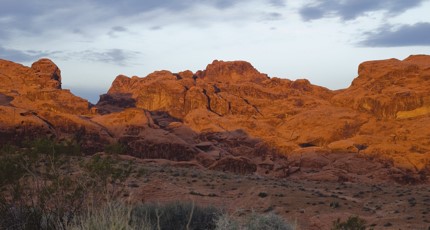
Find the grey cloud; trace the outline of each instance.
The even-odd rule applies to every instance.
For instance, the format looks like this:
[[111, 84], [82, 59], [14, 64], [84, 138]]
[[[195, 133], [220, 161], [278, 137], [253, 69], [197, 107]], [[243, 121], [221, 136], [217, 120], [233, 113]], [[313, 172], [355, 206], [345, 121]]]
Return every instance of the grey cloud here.
[[57, 55], [61, 53], [62, 52], [56, 51], [45, 51], [29, 50], [25, 50], [11, 49], [0, 46], [0, 58], [16, 62], [25, 62], [34, 61], [43, 57], [52, 57]]
[[153, 26], [149, 29], [154, 30], [160, 30], [163, 28], [160, 26]]
[[263, 16], [263, 20], [272, 21], [274, 21], [282, 19], [283, 15], [279, 13], [275, 12], [270, 12], [272, 13], [267, 13]]
[[[1, 41], [9, 38], [9, 32], [3, 29], [0, 29], [0, 42]], [[0, 24], [0, 28], [5, 27], [3, 27], [1, 21]]]
[[[98, 5], [107, 5], [111, 8], [115, 8], [119, 12], [122, 14], [132, 14], [145, 12], [150, 11], [157, 9], [164, 9], [173, 12], [181, 11], [189, 9], [196, 5], [206, 5], [214, 7], [220, 9], [224, 9], [232, 7], [241, 4], [250, 2], [246, 0], [234, 0], [236, 1], [228, 0], [180, 0], [182, 1], [174, 0], [166, 0], [162, 1], [158, 0], [147, 0], [143, 1], [139, 0], [93, 0]], [[280, 6], [285, 4], [285, 0], [264, 0], [266, 3]]]
[[230, 0], [219, 0], [215, 1], [215, 2], [214, 6], [219, 9], [225, 9], [235, 5], [235, 2]]
[[125, 32], [127, 32], [127, 28], [120, 26], [115, 26], [113, 27], [112, 27], [108, 33], [109, 36], [112, 37], [117, 37], [118, 34]]
[[49, 58], [55, 58], [64, 60], [75, 59], [73, 58], [83, 59], [96, 62], [108, 63], [122, 66], [126, 66], [132, 64], [132, 60], [141, 53], [140, 52], [124, 50], [120, 49], [111, 49], [100, 51], [90, 50], [86, 50], [78, 52], [58, 51], [51, 51], [29, 50], [25, 50], [11, 49], [0, 46], [0, 59], [10, 60], [16, 62], [31, 62], [39, 59], [44, 57]]
[[[157, 0], [147, 0], [143, 1], [139, 0], [80, 0], [72, 1], [40, 0], [36, 1], [18, 0], [2, 0], [0, 11], [0, 15], [5, 16], [11, 16], [15, 19], [27, 19], [41, 15], [45, 15], [58, 10], [72, 9], [81, 6], [82, 11], [78, 12], [75, 12], [74, 17], [78, 17], [87, 14], [93, 14], [95, 9], [109, 13], [116, 13], [111, 17], [120, 16], [130, 16], [158, 9], [165, 9], [173, 12], [186, 10], [198, 4], [213, 6], [219, 8], [225, 8], [233, 6], [239, 2], [247, 2], [244, 0], [237, 1], [223, 0], [184, 0], [180, 1], [176, 0], [167, 0], [163, 1]], [[265, 0], [271, 2], [277, 2], [281, 0]], [[25, 21], [24, 23], [31, 23], [31, 21]], [[71, 16], [69, 20], [74, 19]]]
[[352, 20], [369, 12], [383, 11], [391, 15], [397, 15], [402, 13], [409, 9], [416, 7], [426, 0], [354, 0], [317, 0], [311, 4], [306, 5], [302, 7], [299, 11], [302, 18], [306, 21], [324, 18], [327, 17], [339, 17], [344, 20]]
[[130, 61], [136, 57], [141, 52], [123, 50], [121, 49], [109, 49], [107, 50], [101, 51], [87, 50], [74, 54], [81, 57], [84, 59], [92, 61], [99, 62], [114, 64], [122, 66], [126, 66], [130, 64]]
[[281, 7], [285, 7], [286, 5], [286, 4], [285, 0], [269, 0], [269, 3], [274, 6]]
[[324, 17], [324, 10], [318, 7], [314, 7], [310, 6], [309, 7], [305, 7], [300, 10], [300, 14], [303, 19], [307, 21], [312, 20], [319, 19], [323, 17]]
[[111, 28], [112, 31], [117, 32], [124, 32], [128, 30], [124, 27], [120, 26], [115, 26]]
[[391, 26], [386, 26], [379, 28], [376, 32], [367, 33], [365, 39], [358, 44], [362, 46], [373, 47], [390, 47], [413, 46], [430, 46], [430, 23], [417, 23], [412, 25], [404, 25], [395, 29], [392, 29]]
[[[66, 1], [46, 0], [31, 1], [23, 0], [2, 0], [0, 11], [1, 17], [12, 17], [8, 22], [0, 22], [1, 28], [13, 28], [30, 31], [34, 29], [36, 31], [41, 28], [35, 28], [36, 23], [38, 25], [45, 23], [43, 28], [50, 28], [50, 26], [55, 26], [59, 28], [69, 27], [74, 23], [80, 23], [86, 25], [94, 22], [110, 20], [117, 17], [131, 17], [158, 9], [166, 10], [173, 13], [187, 10], [197, 5], [207, 5], [216, 8], [223, 9], [247, 3], [250, 1], [242, 0], [233, 1], [229, 0], [167, 0], [163, 1], [157, 0], [85, 0]], [[264, 0], [267, 4], [278, 5], [284, 5], [284, 0]]]
[[[49, 14], [57, 10], [62, 10], [72, 8], [75, 4], [74, 2], [64, 1], [47, 0], [31, 1], [31, 2], [24, 0], [2, 0], [0, 11], [0, 15], [5, 18], [11, 18], [5, 22], [1, 23], [3, 28], [8, 25], [13, 25], [13, 29], [24, 29], [29, 31], [32, 30], [32, 26], [34, 23], [34, 19], [40, 16]], [[62, 23], [57, 20], [46, 21], [49, 24]], [[76, 11], [74, 16], [76, 16]]]
[[[122, 25], [137, 23], [150, 29], [159, 29], [177, 23], [185, 23], [198, 26], [214, 24], [224, 21], [242, 20], [255, 14], [239, 10], [236, 17], [232, 17], [229, 11], [227, 17], [223, 16], [224, 9], [236, 7], [237, 9], [246, 4], [255, 4], [258, 0], [238, 0], [234, 1], [228, 0], [149, 0], [82, 0], [68, 1], [46, 0], [29, 1], [25, 0], [1, 0], [0, 9], [0, 43], [6, 44], [15, 37], [28, 37], [49, 36], [55, 40], [56, 36], [52, 37], [52, 32], [66, 36], [70, 34], [77, 35], [90, 40], [102, 33], [114, 38], [118, 37], [121, 33], [128, 32], [124, 26], [119, 26], [108, 28], [103, 28], [110, 24], [122, 23]], [[192, 18], [196, 6], [205, 6], [220, 10], [212, 15], [203, 16], [199, 14]], [[280, 7], [285, 5], [286, 0], [263, 0], [264, 5]], [[271, 20], [277, 17], [272, 15]]]

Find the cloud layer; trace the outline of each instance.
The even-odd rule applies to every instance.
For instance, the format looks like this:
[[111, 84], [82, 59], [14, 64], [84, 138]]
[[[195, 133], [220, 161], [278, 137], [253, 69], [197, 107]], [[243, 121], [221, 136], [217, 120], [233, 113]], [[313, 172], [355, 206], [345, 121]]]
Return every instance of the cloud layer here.
[[[173, 14], [186, 11], [198, 6], [204, 6], [216, 9], [223, 10], [234, 7], [248, 4], [253, 1], [245, 0], [238, 0], [234, 1], [226, 0], [165, 0], [161, 1], [157, 0], [83, 0], [67, 1], [45, 0], [32, 1], [20, 0], [3, 0], [0, 9], [0, 25], [6, 25], [13, 26], [18, 30], [30, 30], [36, 26], [41, 26], [45, 23], [45, 27], [38, 27], [34, 30], [46, 29], [53, 27], [83, 26], [89, 24], [111, 20], [118, 18], [130, 18], [158, 10], [162, 10]], [[264, 0], [265, 4], [277, 7], [281, 7], [285, 6], [285, 0]]]
[[57, 51], [24, 50], [12, 49], [7, 48], [0, 46], [0, 58], [17, 62], [32, 62], [41, 58], [55, 58], [63, 60], [68, 60], [72, 58], [82, 60], [104, 63], [121, 66], [126, 66], [134, 60], [141, 52], [118, 49], [94, 50], [86, 50], [77, 52]]
[[[239, 7], [250, 5], [257, 0], [241, 0], [234, 1], [226, 0], [167, 0], [163, 1], [155, 0], [84, 0], [68, 1], [46, 0], [31, 1], [21, 0], [2, 0], [0, 12], [0, 43], [4, 46], [0, 48], [0, 57], [20, 62], [34, 60], [41, 57], [48, 56], [66, 59], [77, 57], [87, 60], [120, 65], [126, 65], [140, 53], [128, 51], [124, 48], [126, 44], [99, 45], [97, 40], [106, 35], [112, 40], [133, 34], [137, 37], [142, 31], [130, 31], [128, 26], [137, 24], [139, 29], [161, 30], [167, 25], [183, 23], [189, 26], [204, 27], [229, 20], [244, 20], [245, 15], [253, 15]], [[16, 38], [23, 39], [30, 43], [40, 44], [42, 40], [49, 48], [53, 42], [58, 40], [58, 44], [65, 44], [61, 47], [54, 44], [55, 49], [60, 49], [63, 54], [59, 54], [58, 51], [47, 51], [43, 50], [35, 51], [20, 50], [18, 45], [12, 45]], [[260, 15], [255, 17], [266, 21], [279, 19], [283, 16], [272, 9], [286, 7], [286, 0], [264, 0], [264, 5], [272, 8], [269, 12], [261, 10]], [[78, 43], [78, 39], [86, 42], [72, 47], [71, 43]], [[207, 12], [199, 12], [200, 7], [209, 11]], [[230, 9], [236, 9], [235, 13], [231, 13]], [[77, 49], [72, 52], [66, 50]], [[239, 13], [244, 15], [235, 15]]]
[[119, 49], [106, 49], [108, 50], [101, 51], [87, 50], [77, 53], [76, 55], [81, 57], [83, 59], [91, 61], [112, 64], [116, 65], [125, 66], [129, 64], [136, 56], [140, 54], [139, 52]]
[[430, 46], [430, 23], [417, 23], [412, 25], [403, 25], [397, 28], [389, 25], [386, 25], [373, 32], [367, 33], [365, 39], [359, 43], [359, 45], [371, 47], [393, 47], [416, 46]]
[[352, 20], [364, 15], [370, 12], [383, 11], [391, 15], [397, 15], [402, 13], [409, 9], [414, 8], [420, 5], [424, 0], [352, 0], [317, 0], [312, 3], [304, 6], [300, 9], [300, 13], [301, 17], [305, 20], [314, 20], [329, 17], [338, 17], [344, 20]]
[[[135, 48], [127, 45], [125, 37], [137, 40], [146, 33], [158, 33], [173, 25], [181, 25], [185, 30], [189, 28], [206, 29], [214, 25], [230, 25], [240, 20], [241, 26], [256, 23], [277, 23], [276, 26], [267, 25], [271, 28], [278, 28], [283, 26], [294, 34], [294, 30], [287, 27], [294, 15], [301, 19], [298, 23], [302, 23], [305, 27], [307, 22], [327, 18], [339, 18], [341, 23], [362, 17], [366, 17], [373, 12], [381, 12], [387, 20], [374, 22], [378, 28], [374, 31], [360, 31], [363, 39], [359, 42], [355, 37], [351, 42], [351, 46], [370, 47], [429, 46], [430, 21], [416, 22], [405, 22], [409, 25], [392, 24], [388, 19], [420, 6], [427, 0], [309, 0], [292, 7], [294, 1], [280, 0], [239, 0], [235, 1], [225, 0], [167, 0], [163, 1], [155, 0], [84, 0], [68, 1], [46, 0], [31, 1], [23, 0], [2, 0], [0, 11], [0, 57], [20, 62], [32, 61], [39, 58], [48, 56], [63, 59], [77, 59], [123, 66], [129, 65], [133, 59], [139, 59], [143, 52], [130, 51]], [[46, 40], [46, 45], [36, 46]], [[21, 44], [30, 44], [26, 46], [21, 48]], [[46, 47], [56, 49], [48, 51]], [[23, 41], [14, 42], [19, 39]], [[31, 43], [35, 44], [34, 49]]]
[[24, 50], [10, 49], [0, 46], [0, 58], [1, 58], [18, 62], [27, 62], [36, 60], [41, 58], [44, 57], [54, 56], [59, 54], [62, 52], [56, 51], [46, 51], [28, 50], [22, 51]]

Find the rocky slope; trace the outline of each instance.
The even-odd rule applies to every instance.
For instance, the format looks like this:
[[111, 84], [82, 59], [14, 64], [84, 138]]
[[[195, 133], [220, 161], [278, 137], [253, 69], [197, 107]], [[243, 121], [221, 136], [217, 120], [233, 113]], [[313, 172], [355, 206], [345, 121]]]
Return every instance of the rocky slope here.
[[41, 59], [28, 67], [8, 61], [0, 60], [0, 144], [13, 143], [18, 144], [29, 139], [45, 137], [70, 140], [73, 139], [79, 139], [83, 148], [92, 152], [110, 141], [102, 134], [105, 128], [96, 123], [92, 122], [89, 117], [95, 115], [89, 102], [72, 94], [69, 90], [61, 90], [61, 73], [59, 69], [51, 60], [45, 59]]
[[1, 144], [8, 142], [18, 143], [24, 137], [49, 136], [79, 143], [87, 153], [102, 151], [105, 145], [118, 142], [128, 147], [127, 153], [140, 158], [161, 159], [183, 162], [199, 167], [245, 174], [254, 173], [282, 177], [292, 177], [342, 181], [392, 179], [402, 183], [426, 182], [430, 169], [429, 121], [430, 105], [430, 92], [428, 88], [430, 77], [430, 56], [416, 55], [402, 61], [394, 59], [361, 63], [359, 67], [359, 75], [348, 89], [334, 91], [314, 85], [304, 79], [294, 81], [270, 77], [257, 71], [251, 64], [241, 61], [229, 62], [215, 61], [202, 71], [173, 73], [166, 71], [157, 71], [143, 78], [137, 77], [118, 76], [107, 93], [101, 96], [96, 106], [61, 89], [61, 75], [57, 66], [45, 58], [28, 67], [7, 61], [0, 61], [0, 124]]

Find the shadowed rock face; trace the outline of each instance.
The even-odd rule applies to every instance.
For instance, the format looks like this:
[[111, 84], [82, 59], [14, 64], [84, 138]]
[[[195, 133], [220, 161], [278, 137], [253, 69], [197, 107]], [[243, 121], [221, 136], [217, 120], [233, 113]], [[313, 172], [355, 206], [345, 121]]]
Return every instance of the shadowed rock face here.
[[[24, 126], [30, 135], [48, 135], [63, 139], [79, 137], [84, 146], [94, 146], [90, 151], [101, 151], [106, 144], [118, 141], [129, 148], [128, 153], [141, 158], [164, 159], [175, 161], [191, 161], [208, 168], [239, 173], [260, 173], [277, 176], [308, 175], [306, 169], [320, 171], [322, 176], [315, 176], [311, 178], [355, 178], [339, 174], [357, 173], [356, 167], [371, 162], [372, 167], [384, 167], [388, 164], [399, 170], [392, 173], [392, 178], [410, 178], [414, 181], [422, 181], [430, 170], [429, 124], [430, 102], [430, 56], [418, 55], [409, 57], [403, 61], [395, 59], [365, 62], [360, 64], [357, 77], [347, 89], [335, 91], [311, 84], [306, 78], [293, 81], [287, 79], [271, 78], [255, 69], [251, 64], [243, 61], [226, 62], [214, 61], [204, 70], [194, 73], [188, 70], [180, 73], [157, 71], [143, 78], [137, 77], [117, 76], [107, 94], [101, 96], [97, 105], [93, 107], [86, 101], [61, 88], [61, 73], [57, 66], [48, 59], [42, 59], [33, 64], [31, 68], [7, 61], [0, 61], [0, 106], [2, 134], [6, 140], [17, 141]], [[340, 163], [351, 161], [351, 165]], [[22, 113], [27, 116], [16, 116]], [[347, 158], [352, 154], [354, 159]]]

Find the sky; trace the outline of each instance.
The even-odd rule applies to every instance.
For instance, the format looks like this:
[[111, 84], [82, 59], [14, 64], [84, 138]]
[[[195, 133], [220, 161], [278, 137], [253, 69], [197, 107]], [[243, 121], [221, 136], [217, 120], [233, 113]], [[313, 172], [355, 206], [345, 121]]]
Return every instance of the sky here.
[[394, 58], [403, 59], [412, 54], [430, 54], [430, 0], [76, 0], [72, 1], [58, 0], [0, 0], [0, 58], [28, 65], [41, 58], [51, 58], [62, 71], [62, 87], [96, 104], [100, 94], [106, 93], [115, 77], [120, 74], [143, 77], [156, 70], [169, 70], [173, 72], [202, 70], [214, 60], [244, 60], [250, 62], [255, 68], [271, 77], [294, 79], [305, 78], [316, 84], [332, 89], [346, 88], [357, 75], [357, 67], [362, 61]]

